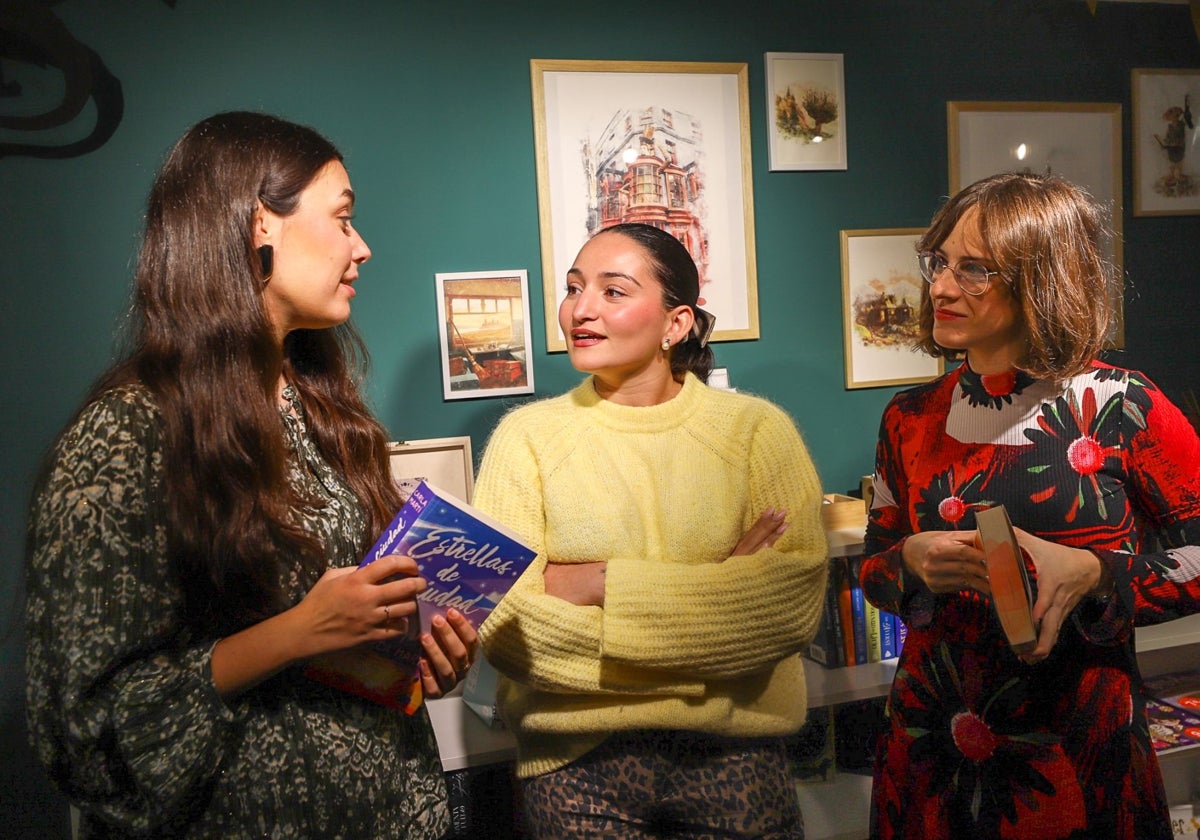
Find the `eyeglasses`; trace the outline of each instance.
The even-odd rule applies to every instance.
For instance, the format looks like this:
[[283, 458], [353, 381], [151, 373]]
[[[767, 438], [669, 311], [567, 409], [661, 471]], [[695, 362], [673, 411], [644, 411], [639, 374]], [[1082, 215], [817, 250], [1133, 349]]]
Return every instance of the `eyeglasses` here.
[[973, 296], [983, 295], [989, 287], [991, 275], [1000, 275], [1002, 272], [989, 270], [979, 262], [969, 260], [961, 263], [957, 266], [951, 266], [943, 255], [927, 251], [918, 253], [919, 270], [926, 282], [932, 285], [943, 270], [947, 269], [951, 271], [956, 283], [962, 291]]

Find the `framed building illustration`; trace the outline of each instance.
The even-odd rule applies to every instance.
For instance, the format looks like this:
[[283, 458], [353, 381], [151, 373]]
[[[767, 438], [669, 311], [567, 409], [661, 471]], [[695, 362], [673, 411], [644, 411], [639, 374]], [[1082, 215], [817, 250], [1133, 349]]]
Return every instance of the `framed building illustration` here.
[[747, 66], [743, 63], [634, 62], [533, 60], [531, 66], [547, 350], [566, 350], [556, 314], [565, 292], [565, 276], [581, 246], [597, 233], [622, 222], [644, 222], [670, 232], [686, 246], [700, 270], [700, 305], [717, 317], [713, 341], [759, 338], [750, 147]]

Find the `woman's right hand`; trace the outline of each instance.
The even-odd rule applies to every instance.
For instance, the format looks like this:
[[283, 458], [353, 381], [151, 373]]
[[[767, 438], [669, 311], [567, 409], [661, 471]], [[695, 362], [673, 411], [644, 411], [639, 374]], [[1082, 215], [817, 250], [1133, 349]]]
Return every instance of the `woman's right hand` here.
[[911, 535], [904, 542], [902, 555], [907, 571], [921, 579], [930, 591], [939, 594], [957, 592], [969, 587], [990, 595], [990, 586], [984, 562], [984, 554], [975, 544], [976, 531], [926, 531]]
[[786, 519], [787, 511], [783, 509], [768, 508], [746, 532], [735, 546], [730, 556], [747, 556], [753, 554], [763, 548], [772, 546], [787, 529], [788, 525]]
[[409, 618], [417, 616], [416, 596], [427, 588], [427, 582], [419, 576], [419, 568], [412, 558], [389, 554], [361, 567], [346, 567], [327, 570], [294, 609], [300, 626], [308, 629], [309, 656], [349, 648], [365, 642], [377, 641], [401, 635], [406, 631]]

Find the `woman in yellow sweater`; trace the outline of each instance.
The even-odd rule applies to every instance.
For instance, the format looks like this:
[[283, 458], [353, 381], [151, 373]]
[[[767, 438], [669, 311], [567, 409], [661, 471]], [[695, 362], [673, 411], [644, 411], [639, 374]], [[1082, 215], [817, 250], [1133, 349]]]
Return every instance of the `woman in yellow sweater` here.
[[825, 541], [819, 520], [820, 484], [802, 439], [785, 411], [760, 398], [709, 388], [711, 315], [698, 308], [698, 272], [687, 250], [671, 235], [647, 225], [621, 225], [598, 234], [583, 247], [570, 270], [559, 318], [573, 366], [592, 375], [571, 392], [515, 409], [502, 420], [489, 441], [473, 499], [530, 541], [540, 556], [479, 630], [487, 657], [502, 674], [498, 703], [518, 742], [518, 773], [535, 838], [699, 836], [803, 838], [803, 823], [788, 773], [783, 737], [796, 731], [806, 718], [806, 692], [800, 652], [817, 628], [826, 578]]

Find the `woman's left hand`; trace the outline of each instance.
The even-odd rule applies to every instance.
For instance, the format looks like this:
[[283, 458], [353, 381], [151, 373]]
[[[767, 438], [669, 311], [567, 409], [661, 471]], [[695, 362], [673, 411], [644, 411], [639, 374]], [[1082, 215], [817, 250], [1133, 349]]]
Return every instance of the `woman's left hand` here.
[[423, 654], [420, 660], [420, 670], [424, 695], [428, 698], [439, 698], [454, 688], [465, 676], [475, 659], [478, 648], [478, 637], [475, 629], [462, 613], [451, 607], [444, 616], [436, 614], [431, 621], [431, 632], [421, 635]]
[[1056, 642], [1062, 625], [1076, 605], [1086, 596], [1095, 592], [1101, 580], [1101, 560], [1092, 552], [1047, 541], [1015, 527], [1019, 546], [1030, 555], [1037, 571], [1038, 596], [1032, 612], [1035, 625], [1041, 624], [1036, 648], [1020, 657], [1031, 664], [1041, 661], [1048, 655]]

